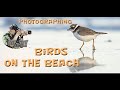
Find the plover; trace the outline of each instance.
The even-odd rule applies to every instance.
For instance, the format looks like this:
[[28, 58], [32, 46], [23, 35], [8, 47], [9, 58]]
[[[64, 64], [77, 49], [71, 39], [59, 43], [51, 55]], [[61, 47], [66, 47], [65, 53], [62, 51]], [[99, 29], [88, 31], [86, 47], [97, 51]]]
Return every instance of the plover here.
[[81, 50], [84, 44], [84, 42], [89, 42], [89, 41], [93, 40], [93, 46], [92, 44], [93, 50], [95, 50], [94, 41], [95, 38], [99, 35], [103, 34], [107, 34], [108, 33], [101, 32], [97, 32], [91, 29], [86, 27], [80, 26], [77, 24], [73, 24], [69, 26], [71, 27], [67, 30], [69, 31], [72, 31], [73, 35], [79, 40], [83, 41], [83, 43], [81, 47], [80, 46], [80, 50]]

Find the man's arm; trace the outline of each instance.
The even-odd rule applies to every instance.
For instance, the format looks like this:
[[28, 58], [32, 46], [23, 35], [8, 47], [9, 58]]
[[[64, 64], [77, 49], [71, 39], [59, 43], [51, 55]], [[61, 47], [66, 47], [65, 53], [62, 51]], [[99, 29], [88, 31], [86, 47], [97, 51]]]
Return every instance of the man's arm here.
[[12, 40], [17, 40], [18, 36], [22, 35], [21, 34], [21, 31], [19, 29], [16, 34]]

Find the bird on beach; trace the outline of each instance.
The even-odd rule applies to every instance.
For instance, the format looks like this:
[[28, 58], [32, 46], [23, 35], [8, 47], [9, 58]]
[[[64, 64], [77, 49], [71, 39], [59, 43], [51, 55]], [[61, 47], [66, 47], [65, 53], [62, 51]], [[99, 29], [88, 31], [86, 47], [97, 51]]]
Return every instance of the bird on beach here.
[[81, 26], [77, 24], [74, 24], [70, 25], [70, 26], [68, 30], [69, 31], [71, 31], [75, 37], [79, 40], [83, 41], [83, 43], [81, 47], [80, 46], [80, 50], [81, 50], [84, 44], [84, 42], [88, 42], [92, 40], [93, 40], [93, 46], [92, 44], [93, 50], [97, 50], [95, 49], [94, 40], [98, 35], [104, 34], [108, 34], [107, 33], [101, 32], [97, 32], [89, 28]]

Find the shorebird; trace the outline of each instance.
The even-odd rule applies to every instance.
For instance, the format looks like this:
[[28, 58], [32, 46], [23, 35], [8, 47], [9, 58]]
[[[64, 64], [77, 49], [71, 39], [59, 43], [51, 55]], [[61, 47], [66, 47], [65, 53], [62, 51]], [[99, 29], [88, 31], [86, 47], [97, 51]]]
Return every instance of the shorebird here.
[[81, 47], [80, 46], [80, 50], [81, 50], [84, 44], [84, 42], [88, 42], [92, 40], [93, 40], [93, 46], [92, 44], [93, 50], [95, 50], [94, 41], [95, 38], [99, 35], [103, 34], [107, 34], [108, 33], [101, 32], [97, 32], [89, 28], [81, 26], [77, 24], [73, 24], [69, 26], [71, 27], [67, 30], [70, 31], [72, 31], [73, 35], [79, 40], [83, 41], [83, 43]]

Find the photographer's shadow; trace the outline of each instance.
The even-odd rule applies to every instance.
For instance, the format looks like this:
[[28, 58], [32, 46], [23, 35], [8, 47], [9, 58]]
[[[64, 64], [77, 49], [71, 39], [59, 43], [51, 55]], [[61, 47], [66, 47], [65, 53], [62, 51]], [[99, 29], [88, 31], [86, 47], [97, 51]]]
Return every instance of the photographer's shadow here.
[[79, 72], [80, 71], [89, 69], [95, 67], [97, 64], [95, 58], [94, 60], [94, 56], [95, 50], [92, 51], [92, 58], [89, 57], [85, 57], [85, 56], [83, 52], [83, 51], [80, 50], [81, 54], [82, 52], [82, 57], [78, 58], [78, 59], [80, 63], [80, 65], [76, 67], [69, 67], [70, 72]]

